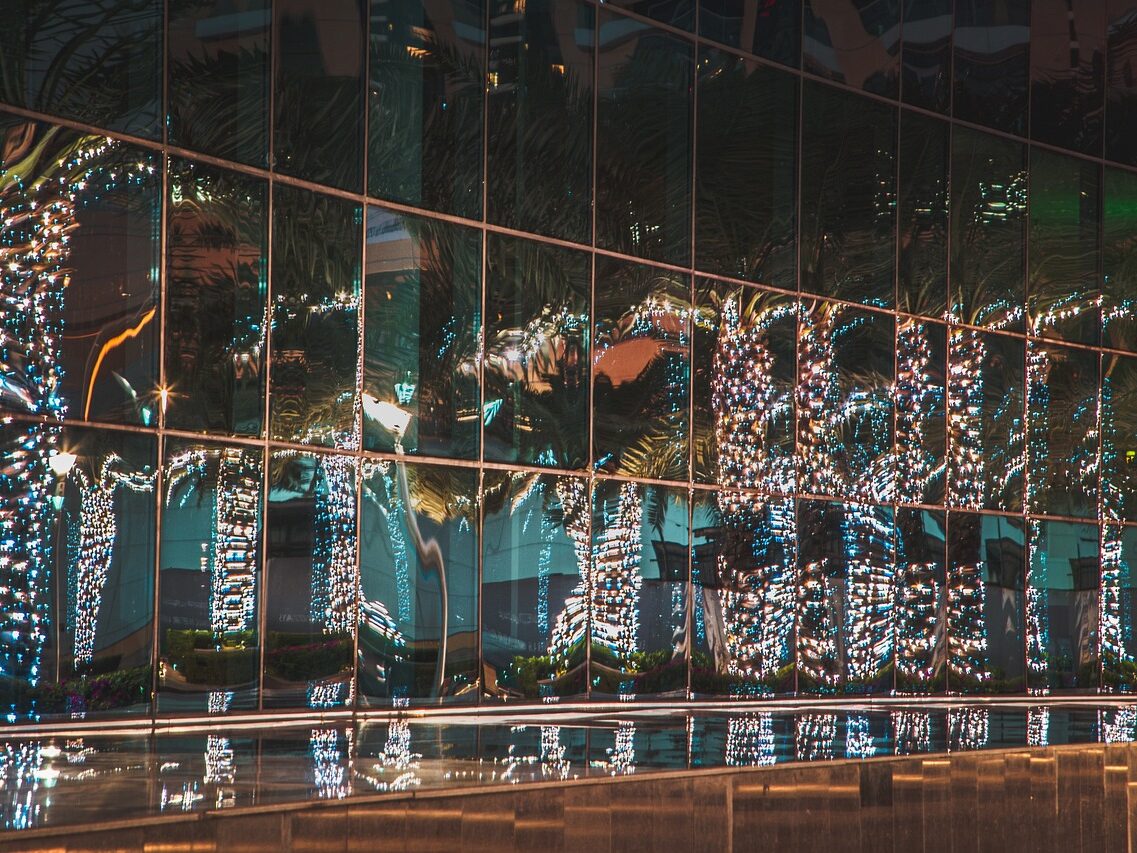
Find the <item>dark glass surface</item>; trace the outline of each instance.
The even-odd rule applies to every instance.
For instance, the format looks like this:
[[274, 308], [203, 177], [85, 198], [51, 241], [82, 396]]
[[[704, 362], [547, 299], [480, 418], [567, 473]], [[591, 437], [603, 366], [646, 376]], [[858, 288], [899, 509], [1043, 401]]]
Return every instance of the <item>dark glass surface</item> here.
[[162, 713], [195, 712], [219, 713], [257, 707], [260, 662], [258, 612], [261, 582], [263, 453], [257, 448], [172, 440], [166, 443], [160, 556], [159, 647], [161, 656], [158, 705]]
[[595, 333], [592, 351], [593, 401], [593, 463], [595, 469], [654, 479], [686, 480], [688, 471], [688, 421], [690, 373], [690, 286], [688, 277], [654, 268], [598, 256], [594, 297]]
[[699, 55], [695, 236], [696, 267], [702, 271], [751, 280], [789, 289], [796, 289], [795, 198], [798, 82], [792, 75], [717, 50], [703, 49]]
[[1137, 405], [1137, 359], [1109, 353], [1102, 355], [1100, 400], [1101, 438], [1101, 501], [1100, 518], [1114, 522], [1137, 521], [1137, 452], [1133, 439], [1137, 426], [1134, 422], [1134, 412]]
[[1133, 567], [1137, 558], [1137, 527], [1123, 527], [1114, 520], [1107, 520], [1101, 526], [1101, 586], [1099, 631], [1101, 648], [1103, 692], [1132, 692], [1137, 685], [1137, 675], [1133, 663], [1137, 649], [1137, 638], [1126, 628], [1131, 622], [1137, 600]]
[[275, 61], [273, 167], [282, 173], [356, 192], [363, 189], [365, 26], [365, 0], [285, 0], [273, 4], [276, 56]]
[[1030, 135], [1034, 139], [1096, 156], [1101, 154], [1105, 87], [1107, 2], [1085, 3], [1069, 3], [1064, 0], [1033, 0], [1031, 7], [1030, 73], [1031, 77]]
[[948, 523], [948, 606], [949, 690], [964, 694], [1022, 692], [1025, 688], [1024, 578], [1026, 566], [1025, 532], [1021, 518], [951, 512]]
[[903, 22], [901, 53], [901, 95], [904, 102], [911, 105], [944, 113], [948, 112], [951, 100], [951, 72], [953, 21], [953, 0], [902, 0], [902, 14]]
[[949, 214], [948, 202], [950, 153], [949, 149], [950, 127], [947, 123], [906, 111], [901, 116], [898, 171], [899, 237], [897, 308], [909, 313], [938, 318], [943, 316], [947, 303], [947, 277]]
[[691, 174], [691, 123], [694, 53], [691, 44], [641, 22], [603, 12], [599, 17], [599, 58], [597, 134], [596, 237], [598, 246], [649, 259], [687, 265], [690, 258]]
[[948, 385], [947, 354], [947, 334], [945, 326], [911, 318], [901, 318], [897, 321], [895, 407], [896, 500], [901, 503], [942, 505], [945, 494], [946, 414]]
[[994, 4], [986, 0], [956, 0], [953, 45], [953, 68], [954, 80], [953, 113], [955, 117], [1012, 133], [1025, 134], [1027, 129], [1028, 89], [1031, 35], [1031, 0], [1009, 0]]
[[798, 374], [796, 351], [799, 307], [792, 296], [706, 279], [697, 279], [693, 339], [693, 476], [697, 482], [718, 483], [727, 488], [758, 489], [779, 494], [792, 494], [797, 489], [794, 404]]
[[356, 462], [348, 457], [280, 450], [269, 457], [266, 533], [263, 700], [265, 708], [334, 708], [349, 705], [355, 693], [354, 656], [358, 612], [357, 589], [360, 574], [357, 567]]
[[806, 71], [844, 83], [855, 88], [894, 98], [898, 95], [900, 68], [900, 0], [848, 0], [842, 3], [835, 3], [824, 0], [804, 0], [802, 67]]
[[948, 505], [955, 507], [1021, 512], [1023, 507], [1023, 489], [1024, 443], [1023, 439], [1025, 342], [1020, 339], [954, 327], [949, 333], [948, 456]]
[[1091, 345], [1099, 344], [1101, 291], [1100, 282], [1101, 169], [1098, 164], [1038, 149], [1031, 149], [1030, 182], [1031, 182], [1027, 295], [1028, 327], [1033, 333]]
[[155, 139], [160, 138], [162, 99], [162, 41], [163, 7], [161, 0], [8, 0], [0, 10], [0, 32], [4, 32], [5, 48], [0, 55], [0, 102], [44, 112], [123, 133]]
[[1098, 395], [1098, 353], [1057, 346], [1032, 339], [1027, 347], [1027, 464], [1026, 477], [1027, 511], [1085, 518], [1094, 518], [1098, 508], [1098, 444], [1099, 440]]
[[606, 4], [618, 8], [622, 8], [632, 12], [678, 28], [693, 31], [695, 27], [695, 14], [696, 0], [606, 0]]
[[266, 166], [268, 148], [271, 0], [170, 0], [168, 12], [168, 136], [171, 144], [256, 166]]
[[491, 42], [487, 114], [488, 128], [488, 219], [496, 224], [583, 243], [591, 240], [592, 125], [594, 8], [582, 3], [555, 3], [550, 0], [534, 0], [518, 6], [511, 0], [493, 0], [490, 28]]
[[1099, 641], [1099, 602], [1102, 578], [1099, 556], [1099, 531], [1096, 525], [1052, 521], [1030, 520], [1031, 545], [1026, 604], [1028, 689], [1038, 691], [1096, 691], [1101, 682], [1101, 665]]
[[278, 184], [274, 190], [272, 289], [271, 438], [333, 446], [356, 446], [358, 439], [356, 400], [360, 359], [359, 306], [361, 283], [362, 207], [346, 201]]
[[404, 705], [411, 700], [441, 702], [476, 702], [479, 693], [478, 658], [478, 472], [474, 470], [398, 462], [364, 462], [360, 555], [359, 658], [361, 707]]
[[485, 3], [481, 0], [371, 0], [369, 91], [368, 192], [377, 197], [471, 218], [481, 216], [481, 181], [485, 38]]
[[256, 436], [262, 433], [264, 413], [268, 218], [267, 214], [268, 187], [264, 181], [187, 160], [171, 159], [169, 169], [169, 194], [167, 218], [167, 282], [165, 343], [166, 425], [172, 428]]
[[398, 445], [408, 453], [475, 459], [478, 452], [479, 403], [477, 345], [481, 316], [481, 240], [477, 230], [421, 217], [405, 216], [371, 206], [367, 215], [365, 302], [366, 321], [363, 411], [364, 448], [390, 452]]
[[1137, 68], [1137, 4], [1130, 0], [1105, 0], [1106, 15], [1105, 136], [1105, 157], [1122, 163], [1137, 164]]
[[896, 566], [894, 612], [896, 688], [901, 694], [923, 694], [943, 691], [946, 685], [947, 647], [942, 641], [948, 601], [946, 578], [946, 515], [941, 511], [901, 509], [896, 512]]
[[801, 40], [801, 0], [763, 0], [759, 3], [748, 0], [699, 0], [699, 36], [740, 49], [752, 54], [796, 68], [800, 66]]
[[1137, 350], [1137, 223], [1137, 175], [1115, 168], [1106, 168], [1104, 175], [1104, 185], [1102, 257], [1102, 344], [1109, 347], [1131, 351]]
[[687, 681], [688, 499], [683, 489], [599, 479], [593, 491], [591, 577], [579, 606], [566, 606], [563, 632], [559, 621], [553, 635], [553, 649], [562, 648], [561, 635], [568, 641], [577, 634], [579, 620], [586, 620], [591, 640], [589, 671], [593, 696], [618, 696], [625, 700], [647, 695], [685, 696]]
[[881, 306], [893, 305], [895, 258], [895, 191], [896, 109], [824, 85], [807, 81], [804, 86], [802, 109], [800, 262], [801, 288], [810, 293]]
[[952, 131], [950, 260], [951, 312], [955, 320], [966, 324], [1023, 331], [1022, 305], [1024, 297], [1027, 194], [1026, 145], [956, 126]]
[[584, 625], [580, 614], [589, 568], [589, 512], [586, 479], [520, 472], [487, 471], [484, 479], [485, 513], [483, 532], [482, 612], [485, 695], [502, 699], [532, 699], [580, 695], [586, 692]]
[[486, 460], [575, 468], [588, 464], [589, 325], [590, 264], [588, 254], [491, 233], [488, 244], [486, 295], [487, 337], [484, 371], [485, 383], [483, 418]]
[[797, 441], [802, 474], [801, 489], [805, 493], [873, 501], [891, 501], [895, 493], [895, 471], [893, 458], [894, 406], [892, 390], [895, 367], [896, 325], [893, 316], [873, 313], [838, 303], [814, 302], [803, 306], [798, 340]]

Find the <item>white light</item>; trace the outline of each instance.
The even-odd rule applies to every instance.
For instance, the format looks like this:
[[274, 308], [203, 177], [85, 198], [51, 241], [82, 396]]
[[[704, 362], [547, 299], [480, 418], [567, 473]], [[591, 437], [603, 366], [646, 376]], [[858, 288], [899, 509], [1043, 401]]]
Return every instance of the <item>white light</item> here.
[[71, 470], [77, 460], [76, 454], [65, 452], [59, 452], [49, 457], [49, 465], [54, 473], [59, 477], [66, 477]]
[[380, 401], [365, 392], [362, 396], [363, 413], [369, 418], [377, 422], [398, 438], [402, 437], [408, 426], [411, 418], [411, 414], [392, 403], [385, 401]]

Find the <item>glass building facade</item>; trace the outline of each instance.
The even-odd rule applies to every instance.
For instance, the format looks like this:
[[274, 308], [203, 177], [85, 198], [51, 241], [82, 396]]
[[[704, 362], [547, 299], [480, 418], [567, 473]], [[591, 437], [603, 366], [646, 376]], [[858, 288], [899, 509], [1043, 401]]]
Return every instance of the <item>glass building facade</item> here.
[[1137, 2], [929, 0], [369, 0], [11, 0], [0, 12], [0, 710], [9, 722], [474, 703], [1133, 691], [1137, 677]]

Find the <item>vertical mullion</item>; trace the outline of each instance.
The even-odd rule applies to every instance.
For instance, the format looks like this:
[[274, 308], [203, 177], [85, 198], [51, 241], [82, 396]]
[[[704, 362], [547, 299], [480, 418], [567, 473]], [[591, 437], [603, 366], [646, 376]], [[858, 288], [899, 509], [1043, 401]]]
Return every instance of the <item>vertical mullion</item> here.
[[475, 538], [476, 552], [476, 610], [477, 626], [476, 653], [478, 670], [474, 681], [479, 687], [476, 693], [476, 704], [482, 705], [487, 686], [483, 680], [486, 670], [484, 659], [484, 534], [485, 394], [485, 358], [487, 331], [488, 283], [489, 279], [488, 252], [489, 138], [489, 102], [491, 35], [494, 0], [484, 0], [483, 20], [485, 29], [484, 50], [482, 61], [482, 133], [481, 172], [482, 182], [479, 279], [480, 313], [477, 330], [478, 388], [478, 424], [477, 529]]

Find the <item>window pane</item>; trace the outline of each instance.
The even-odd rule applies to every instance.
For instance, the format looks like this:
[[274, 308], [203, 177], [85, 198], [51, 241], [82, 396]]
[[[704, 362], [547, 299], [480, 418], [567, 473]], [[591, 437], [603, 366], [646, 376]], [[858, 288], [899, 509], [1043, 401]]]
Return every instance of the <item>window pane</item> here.
[[987, 508], [1021, 513], [1023, 505], [1023, 436], [1025, 351], [1023, 340], [955, 327], [949, 337], [948, 427], [949, 431], [949, 506], [971, 509]]
[[283, 173], [347, 190], [362, 190], [365, 41], [363, 0], [292, 0], [274, 5], [277, 50], [274, 96], [275, 105], [274, 166]]
[[1105, 692], [1131, 692], [1137, 685], [1137, 667], [1133, 664], [1137, 657], [1137, 638], [1132, 631], [1137, 595], [1133, 568], [1137, 559], [1137, 527], [1123, 527], [1114, 520], [1103, 524], [1101, 530], [1101, 574], [1100, 621], [1103, 688]]
[[591, 240], [592, 117], [594, 9], [581, 3], [554, 3], [549, 0], [532, 0], [519, 6], [511, 0], [494, 0], [495, 15], [491, 18], [491, 45], [488, 109], [489, 220], [497, 224], [584, 243]]
[[683, 265], [690, 263], [691, 126], [693, 47], [685, 41], [634, 20], [603, 13], [599, 17], [599, 76], [598, 80], [596, 238], [599, 246], [633, 255]]
[[1031, 75], [1030, 131], [1033, 139], [1096, 156], [1101, 155], [1105, 64], [1106, 2], [1070, 4], [1063, 0], [1033, 0], [1031, 7], [1030, 71]]
[[943, 113], [947, 113], [951, 98], [952, 13], [953, 0], [903, 0], [903, 40], [901, 48], [902, 72], [902, 97], [905, 103]]
[[170, 0], [168, 18], [169, 79], [168, 83], [169, 113], [169, 143], [260, 167], [266, 164], [268, 137], [271, 4], [267, 0]]
[[589, 523], [586, 480], [571, 477], [513, 472], [486, 471], [485, 479], [486, 511], [483, 538], [483, 652], [486, 676], [485, 694], [504, 699], [583, 695], [586, 689], [584, 626], [579, 615], [587, 573]]
[[1032, 544], [1026, 604], [1028, 688], [1033, 691], [1096, 690], [1100, 685], [1099, 622], [1099, 601], [1102, 579], [1099, 558], [1099, 532], [1096, 525], [1030, 520]]
[[1105, 156], [1110, 159], [1127, 164], [1137, 164], [1137, 78], [1132, 69], [1137, 60], [1137, 28], [1134, 17], [1137, 12], [1137, 4], [1130, 0], [1105, 0], [1107, 18]]
[[1137, 359], [1103, 353], [1101, 369], [1101, 450], [1101, 517], [1115, 521], [1137, 521], [1137, 447], [1134, 442], [1137, 428], [1133, 420], [1137, 407]]
[[896, 414], [897, 500], [902, 503], [942, 504], [944, 500], [946, 441], [946, 405], [947, 373], [946, 366], [947, 334], [944, 326], [908, 318], [900, 318], [897, 326], [895, 404]]
[[951, 253], [952, 315], [956, 320], [967, 324], [1021, 331], [1025, 273], [1025, 230], [1027, 219], [1027, 189], [1026, 150], [1024, 145], [956, 126], [952, 132]]
[[695, 694], [738, 698], [787, 693], [794, 689], [794, 639], [797, 530], [793, 498], [765, 500], [753, 494], [725, 490], [717, 492], [696, 491], [693, 513], [693, 579], [691, 691]]
[[[366, 353], [364, 368], [364, 447], [369, 449], [392, 452], [398, 442], [409, 453], [476, 459], [478, 451], [479, 403], [476, 345], [481, 324], [480, 235], [476, 230], [422, 217], [404, 216], [372, 206], [368, 210], [365, 289]], [[405, 414], [410, 417], [405, 427], [400, 420]], [[391, 422], [391, 414], [399, 416], [399, 422]]]
[[1137, 350], [1137, 308], [1134, 304], [1134, 295], [1137, 291], [1137, 175], [1118, 169], [1110, 168], [1105, 170], [1104, 183], [1102, 279], [1103, 296], [1102, 313], [1102, 342], [1105, 346], [1132, 351]]
[[689, 278], [669, 272], [600, 256], [596, 260], [595, 313], [595, 339], [593, 351], [593, 445], [595, 469], [653, 479], [687, 480], [688, 464], [688, 391], [690, 375]]
[[954, 57], [954, 89], [953, 110], [955, 117], [1014, 133], [1025, 134], [1026, 128], [1031, 30], [1031, 0], [1010, 0], [994, 4], [987, 0], [955, 0]]
[[263, 181], [190, 161], [170, 159], [167, 252], [166, 380], [170, 389], [166, 406], [166, 425], [172, 428], [249, 435], [261, 435], [264, 412], [264, 367], [267, 270], [267, 184]]
[[684, 695], [687, 682], [686, 646], [688, 559], [688, 504], [685, 490], [603, 480], [597, 482], [593, 497], [591, 582], [584, 585], [582, 605], [572, 609], [570, 604], [554, 629], [553, 648], [559, 653], [579, 633], [578, 623], [585, 618], [590, 625], [591, 645], [590, 676], [593, 696], [616, 695], [632, 699], [639, 695], [665, 694]]
[[257, 708], [259, 671], [258, 600], [260, 587], [262, 451], [257, 448], [226, 446], [170, 440], [166, 446], [161, 543], [159, 641], [161, 654], [159, 706], [163, 712], [216, 712]]
[[398, 704], [407, 700], [476, 701], [478, 693], [478, 620], [477, 495], [478, 473], [475, 469], [410, 464], [401, 462], [365, 462], [361, 551], [359, 660], [361, 700], [364, 707]]
[[743, 0], [700, 0], [699, 17], [700, 36], [795, 68], [800, 66], [801, 40], [801, 0], [771, 0], [758, 4]]
[[353, 660], [358, 608], [356, 597], [357, 582], [356, 463], [349, 457], [276, 450], [270, 457], [267, 525], [265, 608], [264, 707], [304, 707], [316, 709], [345, 706], [355, 694]]
[[881, 306], [893, 305], [895, 258], [895, 177], [896, 109], [824, 85], [808, 82], [804, 86], [801, 176], [801, 287], [810, 293]]
[[488, 460], [575, 468], [587, 465], [590, 264], [589, 255], [529, 241], [490, 234], [489, 238], [486, 293], [487, 339], [485, 362], [485, 455]]
[[693, 382], [695, 431], [694, 476], [698, 482], [720, 483], [729, 488], [756, 489], [789, 495], [796, 490], [794, 398], [798, 370], [796, 358], [798, 303], [791, 296], [699, 278], [696, 301]]
[[948, 205], [949, 127], [947, 123], [906, 111], [902, 115], [899, 146], [899, 230], [898, 307], [901, 311], [941, 319], [946, 308], [949, 212]]
[[949, 516], [949, 578], [948, 582], [949, 690], [963, 694], [1023, 692], [1024, 688], [1024, 597], [1025, 547], [1023, 521], [1019, 518], [953, 513]]
[[804, 0], [803, 69], [863, 90], [895, 98], [898, 94], [900, 33], [899, 20], [900, 0], [854, 0], [841, 4]]
[[1028, 418], [1027, 449], [1027, 509], [1031, 512], [1090, 518], [1096, 517], [1098, 508], [1098, 387], [1098, 353], [1049, 345], [1033, 340], [1028, 343], [1027, 359]]
[[485, 54], [485, 8], [483, 0], [443, 0], [429, 3], [424, 0], [371, 0], [369, 122], [369, 193], [378, 197], [471, 218], [481, 217], [482, 122]]
[[275, 439], [344, 447], [358, 442], [355, 402], [359, 356], [359, 305], [361, 270], [361, 207], [348, 202], [277, 184], [274, 190], [272, 312], [271, 436]]
[[606, 0], [607, 4], [619, 8], [623, 8], [643, 16], [690, 31], [694, 31], [696, 0]]
[[0, 11], [0, 32], [5, 33], [5, 49], [0, 57], [0, 102], [45, 112], [115, 131], [155, 139], [159, 138], [162, 91], [162, 41], [163, 3], [159, 0], [11, 0]]
[[795, 173], [798, 81], [792, 75], [718, 51], [705, 48], [700, 54], [699, 72], [695, 250], [698, 269], [796, 290], [795, 263]]
[[946, 548], [946, 521], [944, 512], [900, 508], [896, 515], [897, 555], [895, 594], [896, 690], [901, 693], [919, 694], [944, 691], [946, 684], [946, 644], [940, 642], [945, 626], [948, 593], [945, 570]]
[[1028, 308], [1030, 329], [1036, 334], [1092, 345], [1099, 343], [1100, 304], [1099, 267], [1100, 185], [1100, 167], [1095, 163], [1032, 148], [1029, 248]]

